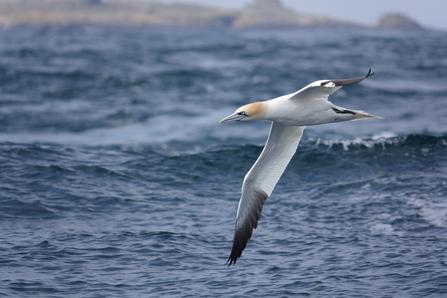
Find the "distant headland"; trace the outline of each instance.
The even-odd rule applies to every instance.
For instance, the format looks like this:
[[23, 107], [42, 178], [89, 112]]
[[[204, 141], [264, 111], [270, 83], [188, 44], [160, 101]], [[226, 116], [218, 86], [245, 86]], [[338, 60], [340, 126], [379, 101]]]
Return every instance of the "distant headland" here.
[[[194, 28], [262, 28], [295, 27], [367, 27], [363, 25], [326, 16], [309, 15], [298, 13], [283, 6], [279, 0], [255, 0], [241, 10], [230, 10], [193, 4], [182, 4], [178, 3], [164, 4], [153, 1], [131, 0], [28, 0], [0, 1], [0, 28], [6, 28], [20, 26], [114, 26], [177, 28], [181, 27]], [[379, 28], [418, 29], [423, 28], [405, 15], [393, 14], [381, 17], [379, 24]]]

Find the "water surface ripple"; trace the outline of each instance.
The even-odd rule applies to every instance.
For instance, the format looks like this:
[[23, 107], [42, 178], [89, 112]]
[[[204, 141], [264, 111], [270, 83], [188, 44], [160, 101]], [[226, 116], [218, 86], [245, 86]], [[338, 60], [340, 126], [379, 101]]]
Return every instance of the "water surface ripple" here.
[[[11, 297], [444, 297], [447, 293], [447, 85], [447, 33], [431, 32], [324, 29], [251, 31], [107, 29], [83, 28], [18, 28], [0, 31], [0, 291], [0, 296]], [[335, 104], [381, 116], [386, 120], [361, 121], [306, 128], [301, 145], [265, 207], [259, 225], [240, 260], [229, 269], [225, 264], [230, 252], [239, 193], [243, 178], [261, 151], [269, 130], [269, 123], [235, 123], [218, 125], [219, 120], [246, 102], [265, 100], [297, 90], [314, 80], [363, 76], [370, 66], [377, 74], [360, 84], [343, 88], [330, 98]]]

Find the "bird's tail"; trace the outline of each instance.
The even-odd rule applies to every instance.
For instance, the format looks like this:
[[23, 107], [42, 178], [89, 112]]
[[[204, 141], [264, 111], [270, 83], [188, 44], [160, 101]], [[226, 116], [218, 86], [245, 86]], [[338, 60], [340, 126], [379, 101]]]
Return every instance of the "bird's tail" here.
[[367, 113], [363, 111], [354, 110], [350, 110], [339, 107], [334, 107], [336, 106], [332, 107], [332, 109], [335, 113], [340, 114], [345, 114], [345, 116], [349, 116], [341, 121], [358, 120], [371, 118], [382, 119], [384, 119], [381, 117], [370, 115]]
[[384, 118], [377, 116], [371, 115], [363, 111], [351, 110], [354, 114], [356, 117], [352, 120], [359, 120], [372, 118], [379, 119], [384, 119]]

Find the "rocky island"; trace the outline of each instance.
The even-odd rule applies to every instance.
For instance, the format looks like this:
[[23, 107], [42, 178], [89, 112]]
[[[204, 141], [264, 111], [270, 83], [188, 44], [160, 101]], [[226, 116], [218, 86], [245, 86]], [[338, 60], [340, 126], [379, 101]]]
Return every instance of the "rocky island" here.
[[[123, 26], [176, 28], [180, 27], [199, 28], [261, 28], [284, 27], [315, 27], [319, 26], [342, 27], [365, 27], [358, 24], [325, 16], [317, 16], [298, 13], [283, 6], [279, 0], [255, 0], [241, 10], [230, 10], [192, 4], [182, 4], [178, 3], [164, 4], [153, 1], [131, 0], [28, 0], [6, 1], [0, 0], [0, 28], [6, 28], [20, 26]], [[396, 27], [395, 19], [387, 18], [380, 22], [380, 27], [385, 28]], [[411, 20], [405, 19], [407, 27]], [[402, 18], [400, 18], [398, 24], [402, 24]]]
[[241, 11], [237, 15], [232, 24], [234, 28], [261, 27], [267, 28], [276, 27], [304, 27], [327, 26], [359, 26], [359, 25], [329, 17], [300, 14], [283, 6], [279, 0], [256, 0], [253, 4], [249, 4]]
[[388, 29], [415, 29], [419, 30], [423, 29], [421, 25], [407, 16], [400, 14], [397, 13], [393, 14], [387, 14], [382, 16], [379, 20], [379, 28]]

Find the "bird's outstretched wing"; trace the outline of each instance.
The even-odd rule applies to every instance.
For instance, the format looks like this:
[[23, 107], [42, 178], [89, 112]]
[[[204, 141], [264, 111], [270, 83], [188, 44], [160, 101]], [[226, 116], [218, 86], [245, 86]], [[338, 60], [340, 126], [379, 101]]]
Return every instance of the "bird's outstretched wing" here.
[[291, 95], [290, 99], [297, 100], [327, 100], [330, 95], [342, 87], [348, 85], [356, 84], [369, 77], [375, 74], [371, 72], [370, 68], [368, 74], [364, 77], [346, 79], [326, 80], [322, 80], [316, 81], [310, 84], [296, 92]]
[[251, 237], [253, 229], [256, 229], [265, 200], [269, 197], [288, 164], [295, 153], [305, 127], [292, 126], [276, 123], [272, 123], [270, 133], [266, 145], [254, 165], [246, 175], [243, 182], [242, 191], [237, 213], [232, 251], [228, 260], [229, 265], [235, 264], [245, 248], [248, 241]]

